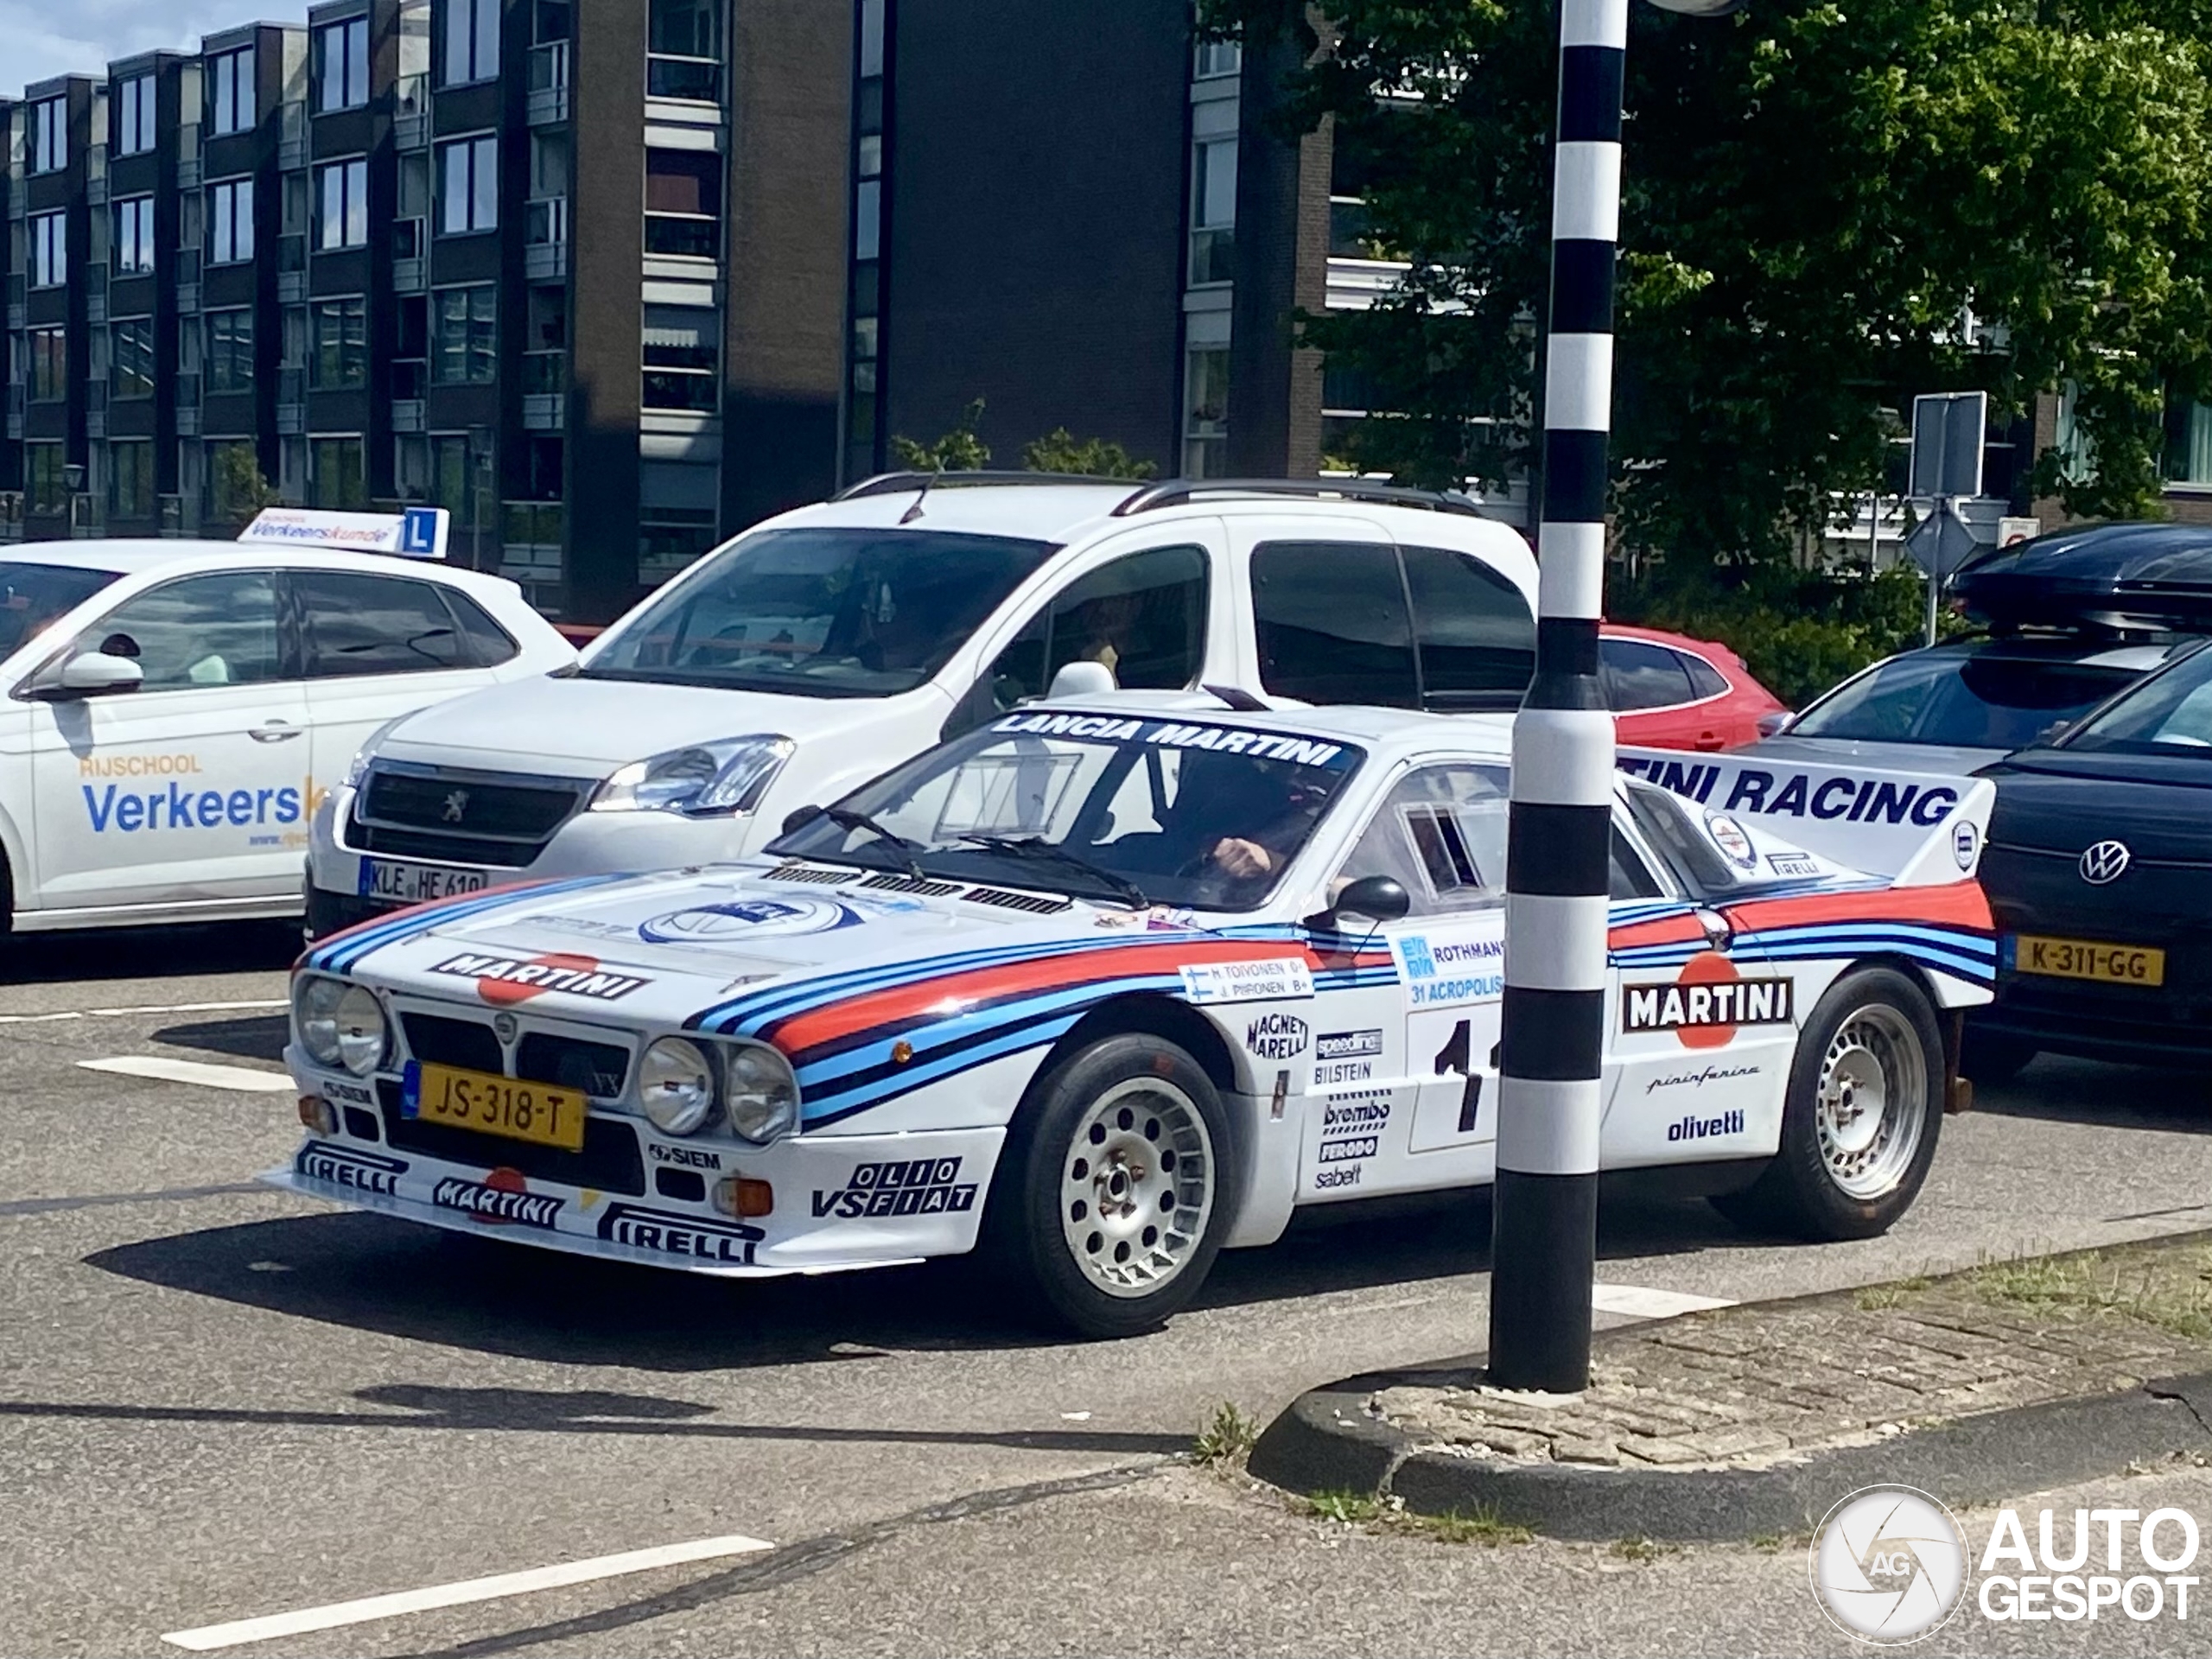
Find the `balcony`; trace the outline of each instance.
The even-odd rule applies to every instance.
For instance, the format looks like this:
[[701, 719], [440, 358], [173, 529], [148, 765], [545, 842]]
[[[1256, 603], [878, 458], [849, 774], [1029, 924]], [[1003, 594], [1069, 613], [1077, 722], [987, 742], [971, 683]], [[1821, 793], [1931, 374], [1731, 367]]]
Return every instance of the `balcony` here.
[[308, 251], [306, 237], [300, 232], [279, 237], [278, 246], [277, 298], [281, 303], [302, 302], [308, 296]]
[[427, 286], [427, 224], [423, 218], [407, 218], [393, 221], [392, 267], [394, 290], [402, 293], [422, 292]]
[[648, 59], [647, 97], [720, 105], [722, 66], [715, 60], [652, 55]]
[[289, 101], [279, 106], [280, 131], [278, 161], [280, 169], [293, 169], [306, 167], [308, 161], [308, 118], [306, 104], [301, 101]]
[[21, 539], [23, 533], [24, 496], [20, 491], [0, 491], [0, 541], [16, 541]]
[[299, 435], [305, 433], [307, 423], [304, 399], [305, 387], [305, 370], [302, 366], [290, 365], [280, 368], [276, 411], [277, 430], [283, 435]]
[[566, 122], [569, 112], [569, 41], [556, 41], [532, 48], [529, 60], [526, 101], [526, 115], [529, 124], [534, 126]]
[[391, 364], [391, 421], [394, 433], [421, 433], [426, 427], [425, 394], [429, 378], [427, 361], [420, 359], [400, 359]]
[[1332, 311], [1367, 310], [1395, 290], [1411, 266], [1406, 262], [1331, 256], [1326, 264], [1326, 307]]
[[203, 187], [203, 170], [200, 149], [201, 128], [198, 123], [187, 123], [179, 128], [179, 143], [176, 168], [176, 181], [179, 190], [198, 190]]
[[565, 351], [558, 349], [528, 352], [523, 357], [522, 413], [524, 428], [535, 430], [560, 430], [565, 427], [567, 379]]
[[713, 415], [718, 409], [719, 382], [714, 373], [648, 366], [643, 370], [641, 407], [645, 410], [678, 412], [698, 415]]
[[718, 256], [720, 241], [720, 220], [714, 217], [650, 213], [645, 216], [645, 251], [649, 257], [692, 258], [711, 261]]
[[427, 148], [429, 137], [429, 91], [427, 74], [418, 73], [400, 77], [395, 84], [393, 94], [393, 133], [395, 146], [403, 151]]
[[569, 230], [568, 198], [562, 196], [534, 199], [525, 204], [524, 274], [534, 281], [566, 276]]

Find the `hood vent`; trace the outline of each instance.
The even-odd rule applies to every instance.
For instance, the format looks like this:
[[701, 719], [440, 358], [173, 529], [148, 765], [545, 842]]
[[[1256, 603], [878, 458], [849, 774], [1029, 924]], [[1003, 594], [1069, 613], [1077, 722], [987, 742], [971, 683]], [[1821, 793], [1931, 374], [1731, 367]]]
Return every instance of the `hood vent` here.
[[967, 901], [1038, 914], [1057, 913], [1073, 908], [1069, 900], [1040, 894], [1020, 893], [976, 887], [963, 895]]
[[887, 874], [871, 876], [858, 885], [863, 889], [940, 898], [962, 891], [962, 884]]
[[844, 869], [827, 869], [808, 867], [802, 864], [786, 864], [766, 873], [765, 879], [825, 885], [836, 884], [849, 880], [851, 872]]

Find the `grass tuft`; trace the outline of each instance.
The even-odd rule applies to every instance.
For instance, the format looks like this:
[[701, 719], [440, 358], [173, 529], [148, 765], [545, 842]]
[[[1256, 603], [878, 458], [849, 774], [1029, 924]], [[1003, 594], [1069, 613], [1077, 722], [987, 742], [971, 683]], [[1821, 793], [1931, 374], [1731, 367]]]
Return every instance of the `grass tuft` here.
[[1673, 1551], [1673, 1547], [1662, 1544], [1646, 1536], [1634, 1536], [1617, 1539], [1611, 1546], [1611, 1554], [1623, 1560], [1641, 1564], [1655, 1561]]
[[1242, 1412], [1234, 1402], [1224, 1402], [1217, 1405], [1197, 1436], [1192, 1447], [1192, 1460], [1201, 1467], [1228, 1468], [1242, 1465], [1259, 1435], [1259, 1423]]
[[1469, 1512], [1453, 1511], [1439, 1516], [1409, 1511], [1398, 1497], [1381, 1497], [1342, 1490], [1311, 1494], [1304, 1501], [1307, 1513], [1315, 1518], [1348, 1526], [1368, 1526], [1392, 1534], [1424, 1538], [1438, 1543], [1493, 1547], [1531, 1543], [1535, 1536], [1530, 1528], [1503, 1520], [1495, 1507], [1485, 1505]]
[[2097, 1250], [2068, 1256], [2033, 1256], [1986, 1262], [1966, 1275], [1970, 1292], [1985, 1302], [2045, 1313], [2090, 1316], [2113, 1314], [2133, 1319], [2189, 1339], [2212, 1338], [2212, 1285], [2197, 1277], [2181, 1281], [2158, 1274], [2154, 1257], [2134, 1274]]

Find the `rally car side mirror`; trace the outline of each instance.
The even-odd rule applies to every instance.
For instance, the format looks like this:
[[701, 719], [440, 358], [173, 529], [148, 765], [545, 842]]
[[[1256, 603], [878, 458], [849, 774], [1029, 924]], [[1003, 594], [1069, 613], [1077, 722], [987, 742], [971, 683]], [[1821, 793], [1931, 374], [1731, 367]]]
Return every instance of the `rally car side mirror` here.
[[1309, 920], [1309, 924], [1330, 925], [1339, 916], [1346, 914], [1363, 917], [1376, 922], [1393, 922], [1402, 918], [1409, 912], [1411, 901], [1406, 889], [1398, 880], [1385, 875], [1370, 875], [1353, 880], [1337, 894], [1331, 909]]

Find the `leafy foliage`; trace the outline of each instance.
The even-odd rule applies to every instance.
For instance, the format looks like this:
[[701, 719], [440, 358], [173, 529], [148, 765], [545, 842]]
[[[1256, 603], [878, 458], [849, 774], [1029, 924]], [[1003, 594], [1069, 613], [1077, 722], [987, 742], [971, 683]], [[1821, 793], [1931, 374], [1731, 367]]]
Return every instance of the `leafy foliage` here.
[[211, 492], [213, 516], [221, 522], [242, 528], [265, 507], [280, 504], [282, 493], [271, 485], [261, 470], [253, 446], [249, 442], [233, 442], [219, 446], [213, 453]]
[[[2094, 477], [2069, 477], [2056, 453], [2037, 458], [2037, 486], [2084, 516], [2156, 513], [2164, 404], [2212, 392], [2212, 4], [2202, 0], [1764, 0], [1719, 22], [1634, 9], [1630, 47], [1616, 429], [1616, 509], [1629, 539], [1701, 565], [1782, 558], [1792, 528], [1820, 522], [1831, 494], [1878, 484], [1897, 404], [1913, 391], [1984, 388], [2007, 413], [2069, 380], [2097, 462]], [[1556, 48], [1553, 9], [1503, 0], [1324, 0], [1333, 44], [1293, 76], [1287, 118], [1306, 129], [1332, 116], [1339, 154], [1363, 181], [1369, 238], [1413, 261], [1398, 293], [1370, 311], [1304, 318], [1304, 339], [1372, 384], [1368, 406], [1400, 411], [1354, 429], [1356, 459], [1411, 483], [1500, 482], [1526, 458], [1547, 291]], [[1207, 0], [1210, 25], [1242, 28], [1249, 44], [1316, 44], [1303, 0]], [[1974, 339], [1960, 325], [1967, 311], [2001, 327]]]
[[901, 466], [918, 471], [956, 471], [979, 470], [988, 466], [992, 452], [976, 432], [985, 405], [984, 399], [978, 397], [969, 403], [953, 428], [934, 442], [925, 444], [904, 436], [893, 436], [890, 441], [891, 452]]
[[1158, 470], [1155, 463], [1135, 460], [1119, 442], [1096, 438], [1076, 441], [1064, 426], [1031, 442], [1024, 449], [1024, 467], [1028, 471], [1139, 480], [1152, 479]]

